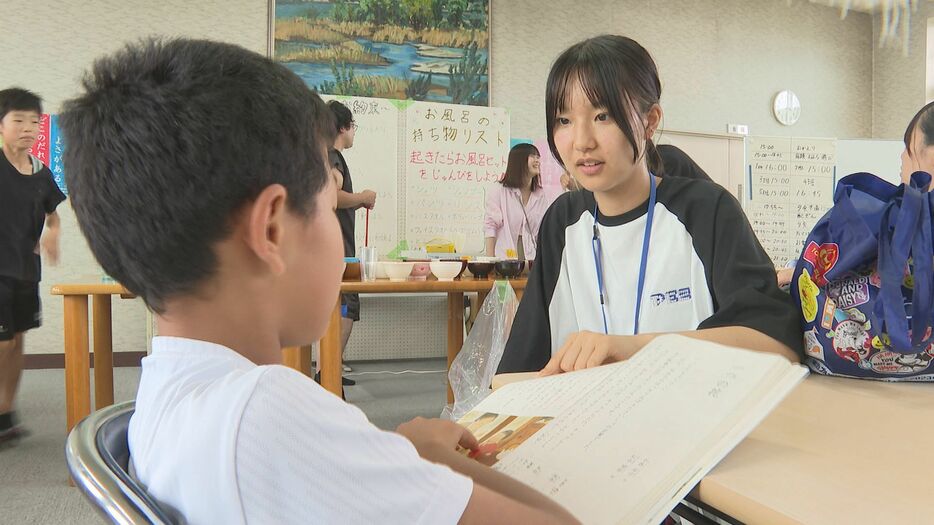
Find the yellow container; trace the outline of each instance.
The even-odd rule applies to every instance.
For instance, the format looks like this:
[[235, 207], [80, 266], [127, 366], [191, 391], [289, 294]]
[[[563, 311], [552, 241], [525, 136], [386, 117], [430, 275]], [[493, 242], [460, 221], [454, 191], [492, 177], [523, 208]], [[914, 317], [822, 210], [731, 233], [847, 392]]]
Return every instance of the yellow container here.
[[451, 241], [440, 239], [434, 239], [425, 244], [425, 249], [427, 253], [455, 253], [455, 244]]

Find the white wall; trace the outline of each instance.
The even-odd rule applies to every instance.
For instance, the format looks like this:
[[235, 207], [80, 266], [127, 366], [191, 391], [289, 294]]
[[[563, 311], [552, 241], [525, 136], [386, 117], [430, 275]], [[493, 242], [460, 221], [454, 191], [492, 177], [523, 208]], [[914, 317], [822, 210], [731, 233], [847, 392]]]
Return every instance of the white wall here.
[[925, 104], [926, 86], [926, 48], [928, 17], [934, 13], [931, 1], [922, 1], [919, 7], [912, 15], [909, 45], [907, 56], [900, 44], [880, 48], [875, 44], [879, 38], [881, 23], [880, 15], [875, 15], [873, 21], [873, 54], [872, 137], [882, 139], [902, 139], [906, 128], [912, 117]]
[[[607, 32], [626, 34], [642, 42], [657, 59], [663, 83], [664, 128], [675, 130], [723, 133], [727, 122], [749, 124], [751, 133], [849, 138], [897, 136], [924, 98], [924, 44], [927, 4], [916, 15], [911, 57], [902, 59], [899, 50], [876, 50], [872, 16], [853, 12], [842, 21], [837, 10], [799, 0], [493, 0], [492, 103], [511, 108], [513, 136], [532, 138], [544, 136], [544, 82], [551, 62], [562, 49], [583, 38]], [[0, 86], [23, 85], [44, 95], [48, 111], [56, 112], [62, 101], [78, 92], [80, 76], [96, 56], [115, 50], [126, 41], [153, 34], [197, 36], [236, 43], [259, 52], [267, 51], [267, 0], [107, 0], [69, 1], [3, 0], [0, 10], [0, 50]], [[66, 202], [60, 209], [63, 219], [63, 266], [45, 269], [44, 290], [46, 325], [29, 337], [27, 352], [61, 352], [61, 300], [47, 295], [51, 283], [99, 280], [100, 276]], [[140, 303], [115, 301], [115, 351], [141, 350], [145, 346], [144, 309]], [[775, 122], [770, 113], [771, 97], [781, 89], [794, 89], [802, 100], [803, 112], [799, 124], [786, 128]]]
[[[663, 90], [664, 128], [724, 134], [727, 123], [748, 123], [751, 134], [832, 137], [870, 137], [871, 129], [872, 32], [870, 15], [853, 11], [842, 21], [838, 11], [802, 0], [588, 0], [553, 0], [546, 3], [533, 0], [493, 0], [493, 104], [511, 108], [513, 136], [532, 138], [544, 137], [544, 84], [551, 63], [562, 50], [580, 39], [604, 33], [619, 33], [636, 39], [652, 53], [660, 69]], [[770, 112], [772, 96], [783, 88], [796, 91], [803, 106], [801, 121], [791, 128], [776, 123]]]
[[[267, 5], [265, 0], [123, 0], [67, 1], [3, 0], [0, 10], [0, 50], [0, 86], [19, 85], [36, 91], [44, 97], [47, 112], [57, 112], [62, 101], [78, 93], [80, 76], [96, 57], [119, 48], [123, 43], [150, 35], [179, 35], [208, 38], [236, 43], [259, 52], [267, 52]], [[62, 219], [62, 260], [59, 268], [45, 267], [41, 286], [44, 308], [44, 326], [30, 334], [27, 340], [27, 353], [62, 353], [62, 299], [47, 294], [53, 283], [100, 281], [101, 273], [78, 229], [71, 207], [67, 201], [58, 208]], [[114, 299], [114, 351], [140, 351], [146, 348], [145, 310], [141, 302]]]

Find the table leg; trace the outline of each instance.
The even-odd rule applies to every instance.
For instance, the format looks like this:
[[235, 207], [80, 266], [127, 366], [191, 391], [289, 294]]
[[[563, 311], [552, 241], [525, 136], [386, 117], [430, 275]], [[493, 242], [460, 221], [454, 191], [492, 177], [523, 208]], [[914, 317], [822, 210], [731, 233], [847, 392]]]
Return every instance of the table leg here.
[[[450, 371], [451, 364], [463, 346], [464, 312], [464, 293], [448, 293], [448, 314], [447, 337], [447, 367]], [[447, 394], [448, 403], [453, 403], [454, 399], [453, 392], [448, 383]]]
[[478, 299], [477, 294], [473, 293], [469, 294], [466, 294], [470, 315], [465, 319], [465, 323], [467, 334], [469, 334], [475, 321], [477, 317], [478, 311]]
[[311, 362], [311, 346], [303, 346], [301, 347], [289, 347], [283, 348], [283, 365], [293, 369], [309, 377], [312, 377]]
[[312, 355], [313, 345], [307, 345], [300, 347], [299, 352], [301, 363], [300, 371], [304, 374], [310, 377], [314, 377], [314, 371], [312, 365], [313, 357]]
[[88, 330], [88, 299], [86, 295], [69, 295], [64, 297], [64, 332], [66, 405], [67, 427], [68, 433], [82, 419], [90, 413], [90, 374]]
[[92, 300], [93, 310], [92, 320], [93, 334], [95, 404], [96, 410], [112, 405], [114, 401], [113, 372], [113, 365], [111, 295], [94, 295]]
[[477, 315], [481, 311], [484, 304], [489, 294], [489, 291], [482, 291], [477, 293]]
[[320, 341], [319, 354], [321, 387], [341, 397], [342, 393], [341, 334], [340, 330], [341, 316], [341, 306], [339, 300], [332, 313], [326, 334]]

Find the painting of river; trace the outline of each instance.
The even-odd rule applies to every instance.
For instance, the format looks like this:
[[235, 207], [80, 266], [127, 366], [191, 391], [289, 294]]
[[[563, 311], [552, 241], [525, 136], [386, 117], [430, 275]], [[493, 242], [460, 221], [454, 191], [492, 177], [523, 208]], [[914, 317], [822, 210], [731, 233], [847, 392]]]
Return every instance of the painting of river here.
[[274, 0], [274, 58], [300, 76], [308, 86], [321, 93], [477, 105], [489, 105], [489, 0], [336, 0], [330, 1]]

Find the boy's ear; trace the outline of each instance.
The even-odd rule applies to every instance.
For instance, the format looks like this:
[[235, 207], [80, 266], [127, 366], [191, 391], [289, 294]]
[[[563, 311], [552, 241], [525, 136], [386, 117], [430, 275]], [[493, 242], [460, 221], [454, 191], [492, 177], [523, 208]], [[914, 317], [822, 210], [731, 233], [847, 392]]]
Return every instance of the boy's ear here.
[[246, 215], [246, 243], [256, 257], [268, 265], [271, 272], [276, 275], [283, 274], [286, 266], [283, 254], [283, 241], [286, 227], [287, 209], [287, 191], [281, 184], [274, 184], [265, 188], [248, 207]]

